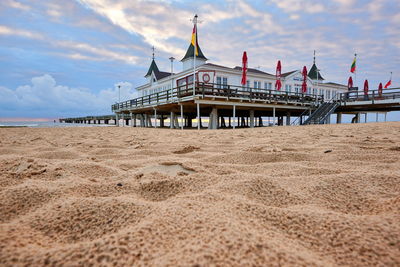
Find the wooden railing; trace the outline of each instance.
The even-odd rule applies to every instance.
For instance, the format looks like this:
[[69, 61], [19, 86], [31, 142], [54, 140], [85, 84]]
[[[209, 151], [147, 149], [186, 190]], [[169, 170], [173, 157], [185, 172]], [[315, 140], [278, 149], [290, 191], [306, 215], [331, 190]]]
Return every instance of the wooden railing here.
[[400, 88], [390, 88], [388, 89], [383, 89], [381, 94], [380, 95], [378, 90], [371, 90], [366, 94], [362, 91], [358, 91], [343, 93], [340, 94], [340, 101], [343, 102], [365, 101], [372, 101], [373, 105], [375, 101], [379, 100], [396, 99], [400, 99]]
[[313, 104], [317, 104], [324, 101], [324, 97], [319, 95], [304, 94], [300, 93], [255, 88], [251, 88], [239, 86], [205, 83], [198, 82], [196, 85], [195, 92], [193, 92], [193, 84], [189, 84], [144, 96], [118, 103], [112, 105], [112, 111], [116, 111], [120, 110], [140, 107], [148, 105], [154, 105], [177, 101], [191, 96], [210, 97], [210, 96], [231, 99], [261, 100], [267, 100], [271, 102], [292, 102]]

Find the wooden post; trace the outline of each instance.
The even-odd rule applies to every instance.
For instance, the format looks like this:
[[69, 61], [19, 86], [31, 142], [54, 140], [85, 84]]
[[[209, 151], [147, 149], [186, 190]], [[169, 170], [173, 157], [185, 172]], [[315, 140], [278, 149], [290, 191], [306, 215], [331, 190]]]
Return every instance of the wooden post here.
[[385, 112], [384, 122], [385, 121], [386, 123], [387, 119], [387, 112]]
[[[119, 120], [118, 115], [116, 112], [115, 121], [115, 125], [118, 126], [119, 126]], [[88, 120], [88, 124], [90, 124], [90, 120]]]
[[[236, 105], [233, 105], [233, 118], [235, 121], [236, 117]], [[235, 126], [236, 124], [234, 120], [233, 125], [233, 129], [235, 129]], [[239, 122], [239, 120], [236, 121]]]
[[342, 113], [339, 112], [337, 115], [337, 123], [336, 121], [337, 124], [341, 124], [342, 120]]
[[174, 114], [175, 116], [174, 112], [171, 111], [170, 114], [170, 128], [173, 129], [174, 127], [174, 116], [175, 118]]
[[200, 130], [200, 105], [201, 104], [197, 103], [197, 129]]
[[254, 110], [250, 110], [250, 128], [254, 128], [254, 122], [255, 124], [254, 117]]
[[183, 130], [184, 125], [183, 114], [183, 106], [184, 105], [180, 104], [181, 116], [181, 129]]
[[378, 111], [376, 114], [376, 122], [378, 122]]
[[[155, 118], [154, 123], [154, 128], [157, 128], [157, 111], [154, 107], [154, 120]], [[158, 92], [157, 95], [158, 97]]]
[[162, 113], [160, 116], [160, 127], [163, 128], [164, 126], [164, 116]]
[[275, 126], [276, 112], [276, 110], [274, 106], [273, 109], [273, 125], [271, 126]]
[[136, 114], [134, 114], [133, 127], [137, 127], [136, 122]]
[[290, 126], [291, 115], [290, 112], [287, 112], [286, 115], [286, 125], [289, 126]]

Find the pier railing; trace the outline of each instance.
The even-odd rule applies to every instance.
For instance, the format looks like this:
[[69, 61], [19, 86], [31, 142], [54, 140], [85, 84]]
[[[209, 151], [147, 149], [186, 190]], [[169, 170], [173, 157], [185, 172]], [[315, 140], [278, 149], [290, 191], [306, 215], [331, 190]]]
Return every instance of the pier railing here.
[[372, 101], [373, 105], [375, 101], [380, 100], [400, 99], [400, 88], [390, 88], [388, 89], [383, 89], [381, 94], [378, 90], [371, 90], [366, 94], [362, 91], [355, 91], [351, 92], [341, 93], [339, 98], [341, 102], [345, 102], [366, 101]]
[[324, 96], [320, 95], [305, 94], [294, 92], [280, 91], [268, 89], [255, 88], [222, 84], [206, 83], [196, 82], [195, 90], [193, 90], [193, 83], [176, 87], [177, 88], [170, 89], [125, 101], [112, 105], [112, 112], [122, 110], [139, 108], [144, 106], [161, 104], [165, 103], [176, 102], [196, 96], [204, 98], [205, 97], [217, 97], [229, 99], [251, 100], [264, 100], [270, 102], [291, 102], [315, 105], [324, 101]]

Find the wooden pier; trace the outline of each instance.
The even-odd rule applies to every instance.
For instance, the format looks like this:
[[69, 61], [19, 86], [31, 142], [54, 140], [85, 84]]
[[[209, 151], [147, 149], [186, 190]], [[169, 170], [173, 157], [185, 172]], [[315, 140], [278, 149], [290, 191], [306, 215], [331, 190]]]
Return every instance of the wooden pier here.
[[112, 110], [118, 116], [130, 116], [134, 122], [131, 126], [152, 127], [165, 127], [165, 120], [169, 120], [169, 128], [189, 128], [194, 127], [193, 119], [198, 129], [202, 128], [202, 121], [206, 116], [207, 124], [209, 129], [225, 128], [248, 127], [263, 126], [264, 118], [270, 118], [273, 124], [283, 125], [285, 115], [286, 117], [286, 124], [290, 125], [290, 120], [291, 116], [298, 116], [306, 110], [313, 110], [324, 100], [322, 96], [314, 95], [308, 95], [291, 92], [239, 87], [238, 86], [214, 84], [196, 83], [195, 91], [192, 84], [190, 84], [137, 98], [112, 105]]
[[371, 112], [378, 113], [385, 113], [400, 110], [400, 88], [385, 89], [380, 94], [378, 90], [372, 90], [367, 93], [356, 91], [338, 95], [329, 100], [319, 95], [312, 95], [290, 92], [241, 87], [228, 85], [196, 83], [196, 87], [193, 91], [193, 84], [186, 85], [115, 104], [110, 107], [116, 115], [92, 116], [60, 119], [60, 122], [71, 123], [102, 124], [110, 124], [120, 126], [146, 127], [195, 128], [205, 128], [206, 123], [208, 129], [226, 128], [271, 126], [280, 125], [296, 125], [330, 123], [330, 114], [337, 114], [337, 123], [341, 123], [343, 114], [350, 114], [355, 115], [355, 122], [360, 122], [360, 116]]

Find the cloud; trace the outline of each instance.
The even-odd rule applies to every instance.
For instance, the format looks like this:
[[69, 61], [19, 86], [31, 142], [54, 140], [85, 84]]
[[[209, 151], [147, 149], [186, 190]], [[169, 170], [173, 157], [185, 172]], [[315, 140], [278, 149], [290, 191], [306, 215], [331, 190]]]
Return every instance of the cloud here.
[[107, 114], [111, 113], [110, 106], [114, 103], [118, 101], [118, 92], [117, 85], [121, 85], [120, 91], [121, 93], [121, 101], [137, 97], [137, 93], [133, 91], [132, 85], [128, 82], [119, 82], [112, 88], [104, 89], [96, 93], [91, 92], [88, 88], [73, 88], [66, 86], [57, 84], [55, 79], [50, 75], [47, 74], [31, 78], [31, 84], [19, 86], [14, 90], [4, 87], [0, 87], [0, 117], [10, 117], [27, 116], [28, 113], [31, 116], [45, 117], [64, 116], [79, 116], [101, 114]]
[[285, 12], [290, 13], [295, 13], [302, 12], [314, 14], [312, 13], [318, 13], [326, 11], [326, 7], [322, 4], [321, 3], [322, 1], [297, 0], [296, 0], [272, 0], [277, 6], [285, 11]]
[[0, 35], [5, 35], [16, 36], [33, 39], [41, 40], [45, 39], [44, 38], [42, 34], [29, 31], [25, 30], [8, 27], [9, 26], [0, 25]]
[[10, 0], [3, 0], [4, 2], [2, 3], [6, 6], [16, 9], [27, 11], [31, 9], [31, 7], [18, 1]]

